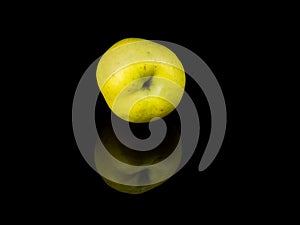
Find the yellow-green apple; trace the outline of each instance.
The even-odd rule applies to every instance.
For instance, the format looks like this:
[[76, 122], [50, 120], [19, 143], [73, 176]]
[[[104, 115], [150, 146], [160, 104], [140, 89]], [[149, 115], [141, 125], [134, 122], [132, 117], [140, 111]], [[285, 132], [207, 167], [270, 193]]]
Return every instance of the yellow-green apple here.
[[111, 110], [119, 117], [129, 122], [140, 123], [148, 122], [157, 118], [162, 118], [174, 110], [179, 103], [183, 95], [186, 79], [184, 69], [182, 64], [176, 55], [168, 48], [155, 42], [143, 39], [135, 38], [127, 38], [120, 41], [115, 44], [105, 52], [99, 61], [96, 72], [97, 83], [104, 98]]

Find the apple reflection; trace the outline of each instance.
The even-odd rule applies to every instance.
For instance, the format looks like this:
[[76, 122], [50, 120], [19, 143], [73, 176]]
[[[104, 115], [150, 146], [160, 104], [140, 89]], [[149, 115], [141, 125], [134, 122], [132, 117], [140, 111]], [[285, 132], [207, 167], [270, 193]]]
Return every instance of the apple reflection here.
[[182, 148], [180, 134], [176, 126], [168, 125], [168, 130], [166, 136], [160, 145], [152, 150], [148, 151], [137, 151], [129, 148], [122, 144], [116, 137], [110, 123], [102, 127], [99, 133], [100, 140], [96, 143], [95, 150], [95, 163], [97, 171], [101, 176], [107, 185], [118, 191], [133, 194], [139, 194], [150, 190], [160, 185], [174, 174], [175, 174], [180, 164], [182, 155]]

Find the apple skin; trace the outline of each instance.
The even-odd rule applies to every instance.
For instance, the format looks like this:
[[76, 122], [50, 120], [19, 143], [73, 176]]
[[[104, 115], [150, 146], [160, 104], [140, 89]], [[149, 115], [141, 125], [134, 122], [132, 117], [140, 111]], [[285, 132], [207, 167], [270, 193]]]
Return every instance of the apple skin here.
[[179, 59], [171, 50], [164, 46], [148, 40], [136, 38], [127, 38], [118, 42], [106, 51], [99, 61], [96, 72], [96, 79], [101, 92], [106, 102], [110, 108], [116, 115], [124, 120], [135, 123], [143, 123], [148, 122], [156, 118], [163, 118], [175, 109], [183, 96], [186, 79], [184, 69]]

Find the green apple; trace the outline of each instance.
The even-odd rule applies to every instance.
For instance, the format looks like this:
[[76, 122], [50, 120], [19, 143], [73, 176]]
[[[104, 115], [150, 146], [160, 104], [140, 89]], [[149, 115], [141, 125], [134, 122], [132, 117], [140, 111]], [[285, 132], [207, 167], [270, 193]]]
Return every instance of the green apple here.
[[96, 72], [96, 79], [101, 92], [106, 102], [112, 111], [119, 117], [129, 122], [140, 123], [148, 122], [157, 118], [162, 118], [167, 115], [175, 109], [183, 96], [186, 79], [184, 69], [182, 64], [176, 55], [168, 48], [160, 44], [148, 40], [136, 38], [128, 38], [120, 41], [115, 44], [105, 52], [99, 61]]

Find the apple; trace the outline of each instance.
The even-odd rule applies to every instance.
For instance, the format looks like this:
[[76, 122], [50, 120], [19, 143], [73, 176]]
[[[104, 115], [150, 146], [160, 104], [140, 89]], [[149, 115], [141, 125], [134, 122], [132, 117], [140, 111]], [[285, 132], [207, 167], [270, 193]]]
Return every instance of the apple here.
[[171, 50], [164, 46], [155, 42], [138, 38], [126, 38], [116, 43], [105, 52], [99, 61], [97, 66], [96, 75], [97, 83], [104, 98], [107, 104], [116, 115], [124, 120], [135, 123], [143, 123], [165, 117], [177, 107], [183, 95], [186, 79], [184, 69], [182, 64], [176, 55]]

